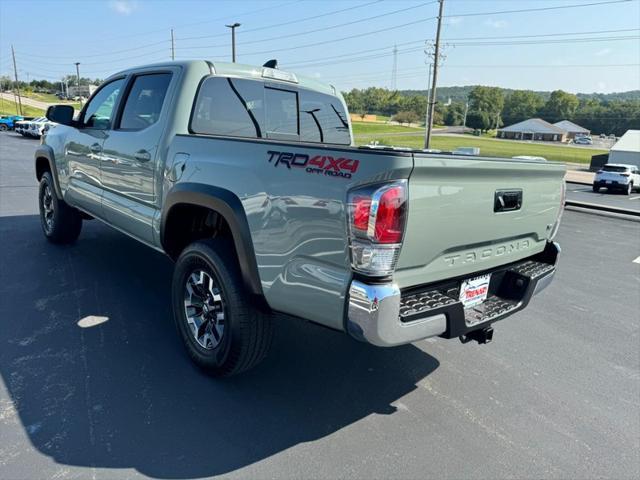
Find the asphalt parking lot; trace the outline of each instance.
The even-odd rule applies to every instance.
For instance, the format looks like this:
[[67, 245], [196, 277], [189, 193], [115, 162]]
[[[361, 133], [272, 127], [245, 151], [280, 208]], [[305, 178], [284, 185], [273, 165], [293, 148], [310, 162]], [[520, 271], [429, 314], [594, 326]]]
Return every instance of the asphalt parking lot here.
[[[85, 222], [78, 244], [64, 248], [46, 243], [40, 229], [32, 157], [37, 142], [8, 133], [0, 135], [0, 478], [130, 478], [142, 475], [159, 478], [196, 478], [223, 475], [233, 478], [639, 478], [640, 470], [640, 262], [640, 222], [566, 210], [558, 239], [564, 249], [556, 281], [525, 310], [497, 325], [493, 343], [483, 346], [439, 339], [393, 349], [378, 349], [353, 341], [345, 335], [299, 321], [279, 319], [272, 354], [262, 365], [245, 375], [222, 381], [212, 380], [194, 368], [182, 348], [171, 321], [169, 294], [172, 265], [166, 257], [95, 221]], [[88, 317], [104, 317], [99, 325], [82, 329], [77, 322]]]
[[640, 191], [635, 191], [630, 195], [626, 195], [616, 191], [610, 192], [606, 188], [602, 188], [599, 192], [593, 192], [592, 185], [587, 185], [575, 183], [567, 183], [567, 199], [582, 202], [603, 205], [621, 209], [632, 210], [640, 212]]

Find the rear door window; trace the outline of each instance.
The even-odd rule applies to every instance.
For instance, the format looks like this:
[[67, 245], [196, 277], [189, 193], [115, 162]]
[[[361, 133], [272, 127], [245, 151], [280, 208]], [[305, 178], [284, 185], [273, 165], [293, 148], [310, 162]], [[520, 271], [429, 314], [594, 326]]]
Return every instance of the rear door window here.
[[208, 77], [201, 85], [195, 105], [191, 125], [191, 131], [195, 133], [255, 138], [263, 137], [264, 123], [264, 102], [263, 83], [250, 80], [226, 78], [222, 77]]
[[125, 103], [120, 123], [120, 129], [140, 130], [152, 125], [158, 121], [171, 78], [171, 73], [156, 73], [136, 76]]

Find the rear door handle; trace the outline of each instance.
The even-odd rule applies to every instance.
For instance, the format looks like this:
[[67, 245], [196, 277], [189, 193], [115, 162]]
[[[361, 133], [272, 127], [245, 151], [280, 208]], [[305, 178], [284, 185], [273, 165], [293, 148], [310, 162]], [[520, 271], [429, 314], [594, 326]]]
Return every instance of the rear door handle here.
[[102, 147], [100, 144], [96, 143], [95, 143], [90, 146], [90, 148], [91, 152], [95, 153], [99, 153], [102, 152]]
[[146, 162], [150, 161], [151, 157], [150, 153], [148, 151], [144, 150], [140, 150], [134, 153], [134, 157], [137, 161], [142, 162]]

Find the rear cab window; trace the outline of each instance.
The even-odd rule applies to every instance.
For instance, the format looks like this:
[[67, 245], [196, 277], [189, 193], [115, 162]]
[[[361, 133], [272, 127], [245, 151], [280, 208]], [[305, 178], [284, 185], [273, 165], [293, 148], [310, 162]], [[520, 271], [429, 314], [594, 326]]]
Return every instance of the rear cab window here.
[[237, 137], [271, 139], [343, 145], [350, 145], [351, 141], [350, 131], [346, 113], [343, 104], [338, 97], [292, 85], [258, 80], [211, 76], [204, 79], [199, 88], [193, 108], [189, 129], [191, 133]]
[[628, 167], [620, 166], [606, 165], [603, 167], [603, 171], [608, 172], [621, 173], [625, 173], [629, 171]]

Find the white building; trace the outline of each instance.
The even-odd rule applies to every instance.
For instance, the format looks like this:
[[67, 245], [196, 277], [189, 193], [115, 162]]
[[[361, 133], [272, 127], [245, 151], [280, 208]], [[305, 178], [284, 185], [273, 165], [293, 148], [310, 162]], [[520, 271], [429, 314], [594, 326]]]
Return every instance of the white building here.
[[640, 130], [628, 130], [610, 150], [608, 161], [608, 163], [621, 164], [630, 164], [640, 167]]
[[82, 85], [78, 86], [68, 86], [68, 95], [71, 97], [81, 96], [87, 98], [89, 98], [98, 87], [94, 85]]
[[568, 120], [563, 120], [553, 124], [553, 125], [562, 129], [567, 132], [567, 138], [572, 139], [581, 136], [589, 136], [591, 132], [587, 129], [572, 122]]

